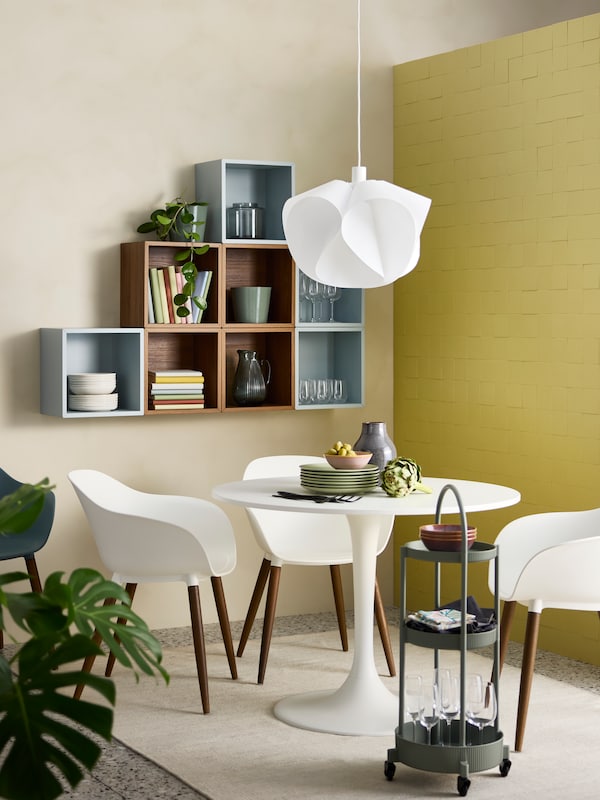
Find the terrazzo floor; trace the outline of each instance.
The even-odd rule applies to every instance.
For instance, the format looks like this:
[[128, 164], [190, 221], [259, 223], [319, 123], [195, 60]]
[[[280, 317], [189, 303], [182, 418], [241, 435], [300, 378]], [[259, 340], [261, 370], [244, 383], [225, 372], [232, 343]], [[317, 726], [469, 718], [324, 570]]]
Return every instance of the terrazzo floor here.
[[[79, 800], [194, 800], [205, 796], [142, 756], [130, 750], [118, 741], [114, 740], [110, 745], [103, 745], [103, 754], [93, 773], [83, 780], [75, 791], [66, 791], [64, 796]], [[538, 651], [536, 662], [536, 673], [600, 694], [600, 668], [542, 651]], [[338, 627], [334, 613], [315, 614], [276, 618], [274, 636], [281, 636], [330, 630]], [[191, 628], [182, 628], [154, 631], [164, 647], [188, 646], [191, 641]], [[520, 667], [522, 646], [510, 642], [505, 663]], [[207, 642], [220, 641], [221, 636], [218, 624], [204, 626]], [[239, 640], [242, 622], [231, 624], [234, 643]], [[388, 608], [386, 612], [391, 625], [397, 617], [398, 609]], [[260, 636], [260, 625], [254, 624], [253, 638]], [[351, 614], [347, 624], [352, 625]]]

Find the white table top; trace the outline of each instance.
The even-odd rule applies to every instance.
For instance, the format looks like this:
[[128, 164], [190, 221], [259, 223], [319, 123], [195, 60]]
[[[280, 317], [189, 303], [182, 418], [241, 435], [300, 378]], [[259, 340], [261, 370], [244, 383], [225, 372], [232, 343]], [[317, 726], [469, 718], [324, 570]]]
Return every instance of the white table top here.
[[[299, 477], [293, 478], [286, 477], [245, 480], [218, 485], [213, 490], [213, 495], [216, 499], [248, 507], [314, 513], [343, 513], [347, 515], [380, 514], [399, 516], [435, 516], [437, 501], [442, 488], [448, 484], [454, 486], [459, 493], [465, 512], [485, 511], [514, 505], [520, 501], [520, 493], [514, 489], [500, 485], [464, 480], [423, 477], [421, 482], [432, 489], [432, 494], [417, 492], [402, 498], [392, 498], [381, 489], [365, 494], [357, 501], [349, 503], [316, 503], [310, 500], [291, 500], [272, 496], [279, 490], [310, 494], [309, 490], [301, 487]], [[441, 515], [458, 513], [459, 509], [454, 494], [449, 490], [442, 500]]]

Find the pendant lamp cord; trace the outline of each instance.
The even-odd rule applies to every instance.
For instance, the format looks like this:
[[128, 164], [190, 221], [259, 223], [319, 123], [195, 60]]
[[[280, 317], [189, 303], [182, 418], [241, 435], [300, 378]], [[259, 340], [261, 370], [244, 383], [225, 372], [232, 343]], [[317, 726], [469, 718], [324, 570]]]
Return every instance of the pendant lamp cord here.
[[357, 0], [357, 152], [357, 166], [361, 167], [361, 0]]

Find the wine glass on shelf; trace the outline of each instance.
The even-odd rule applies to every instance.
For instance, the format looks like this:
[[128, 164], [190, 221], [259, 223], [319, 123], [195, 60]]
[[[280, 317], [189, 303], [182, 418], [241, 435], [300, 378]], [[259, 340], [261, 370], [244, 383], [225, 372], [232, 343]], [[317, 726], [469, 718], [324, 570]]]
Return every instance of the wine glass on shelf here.
[[427, 744], [431, 746], [431, 732], [433, 728], [439, 721], [439, 711], [438, 688], [437, 684], [434, 680], [430, 683], [424, 682], [422, 689], [422, 695], [423, 701], [419, 713], [419, 722], [427, 731]]
[[309, 278], [307, 292], [308, 290], [308, 297], [312, 304], [312, 313], [311, 322], [317, 322], [316, 304], [318, 299], [322, 298], [322, 288], [320, 282], [310, 279]]
[[341, 288], [335, 286], [329, 285], [324, 285], [324, 294], [326, 298], [330, 304], [330, 310], [329, 321], [334, 323], [334, 303], [341, 298], [342, 294]]
[[307, 320], [314, 321], [314, 302], [309, 292], [309, 284], [311, 279], [304, 273], [300, 270], [299, 281], [299, 292], [304, 301], [309, 304], [310, 310], [304, 319]]
[[422, 675], [410, 674], [405, 677], [405, 706], [407, 714], [411, 717], [413, 728], [413, 742], [415, 739], [416, 723], [418, 719], [423, 701], [422, 688]]
[[322, 404], [326, 404], [331, 402], [333, 394], [333, 383], [331, 379], [318, 379], [317, 384], [317, 403]]
[[341, 379], [334, 379], [334, 383], [333, 396], [334, 402], [339, 403], [344, 403], [348, 400], [347, 384], [345, 380]]
[[300, 404], [305, 405], [310, 403], [310, 383], [308, 379], [301, 379], [299, 383], [299, 400]]
[[[440, 718], [446, 722], [446, 726], [448, 745], [452, 740], [451, 725], [453, 720], [458, 716], [460, 709], [460, 685], [458, 675], [448, 669], [438, 670], [439, 711]], [[445, 737], [441, 733], [440, 738], [442, 745]]]
[[483, 727], [494, 725], [497, 715], [497, 702], [494, 684], [491, 682], [484, 682], [480, 675], [468, 676], [467, 682], [466, 703], [465, 715], [468, 722], [479, 730], [479, 743], [481, 744], [483, 740]]

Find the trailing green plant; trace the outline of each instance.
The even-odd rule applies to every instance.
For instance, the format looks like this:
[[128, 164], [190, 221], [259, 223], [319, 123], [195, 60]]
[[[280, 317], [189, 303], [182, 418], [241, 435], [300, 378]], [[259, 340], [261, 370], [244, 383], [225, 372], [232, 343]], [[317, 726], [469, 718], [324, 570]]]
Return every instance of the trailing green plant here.
[[[101, 753], [98, 737], [111, 741], [116, 687], [111, 679], [83, 671], [81, 666], [86, 657], [103, 653], [98, 643], [100, 637], [123, 666], [148, 675], [159, 674], [168, 682], [169, 676], [161, 665], [162, 655], [160, 644], [140, 617], [132, 611], [128, 594], [122, 587], [92, 569], [80, 568], [66, 578], [61, 571], [48, 576], [41, 593], [7, 591], [8, 585], [29, 578], [25, 573], [13, 572], [0, 575], [0, 624], [3, 630], [6, 611], [28, 638], [9, 659], [0, 653], [0, 797], [10, 800], [54, 800], [62, 795], [67, 784], [74, 788], [96, 764]], [[45, 494], [55, 488], [45, 479], [34, 485], [26, 485], [0, 499], [0, 535], [17, 534], [29, 527], [41, 510]], [[103, 703], [74, 699], [72, 690], [81, 685], [88, 686], [101, 696]]]
[[[150, 233], [155, 232], [160, 240], [167, 240], [176, 230], [179, 235], [184, 235], [184, 240], [189, 242], [189, 247], [180, 250], [175, 256], [185, 280], [181, 293], [176, 294], [173, 301], [177, 308], [176, 312], [178, 316], [183, 318], [189, 315], [190, 311], [186, 304], [190, 300], [201, 310], [206, 310], [207, 302], [202, 298], [193, 294], [198, 272], [194, 260], [194, 256], [201, 256], [209, 250], [209, 245], [201, 244], [202, 238], [198, 231], [184, 226], [190, 226], [194, 221], [194, 217], [189, 208], [193, 205], [208, 205], [204, 203], [189, 202], [177, 197], [162, 208], [154, 210], [150, 215], [150, 219], [138, 226], [137, 233]], [[205, 224], [202, 222], [195, 225]]]

